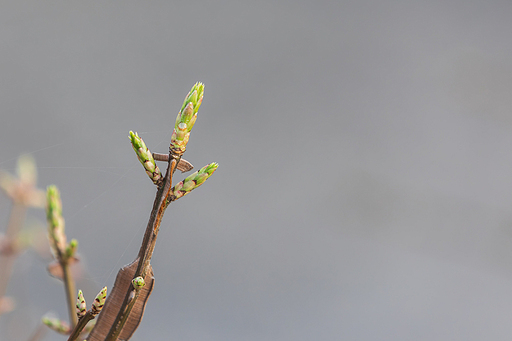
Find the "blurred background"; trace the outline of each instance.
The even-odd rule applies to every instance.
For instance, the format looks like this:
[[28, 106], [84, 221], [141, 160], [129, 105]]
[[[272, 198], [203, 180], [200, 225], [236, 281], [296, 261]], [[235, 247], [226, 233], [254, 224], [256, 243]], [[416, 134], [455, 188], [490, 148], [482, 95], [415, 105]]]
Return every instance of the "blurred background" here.
[[[512, 30], [510, 1], [177, 1], [20, 1], [2, 1], [0, 13], [0, 142], [0, 168], [14, 174], [18, 156], [29, 152], [37, 162], [39, 189], [55, 183], [60, 188], [68, 238], [77, 238], [86, 273], [77, 281], [89, 304], [104, 284], [111, 288], [119, 268], [135, 259], [156, 193], [131, 147], [127, 132], [136, 130], [153, 152], [166, 152], [177, 113], [187, 92], [196, 81], [205, 82], [205, 96], [185, 157], [198, 168], [216, 160], [220, 165], [216, 173], [199, 189], [168, 207], [152, 262], [157, 282], [141, 325], [132, 340], [509, 340], [512, 334]], [[29, 250], [19, 258], [7, 293], [17, 300], [17, 310], [0, 318], [0, 340], [26, 340], [48, 310], [67, 320], [63, 285], [46, 274], [47, 261]], [[46, 226], [43, 210], [30, 210], [27, 224]], [[0, 196], [1, 228], [5, 228], [11, 201]], [[50, 330], [44, 340], [66, 340]]]

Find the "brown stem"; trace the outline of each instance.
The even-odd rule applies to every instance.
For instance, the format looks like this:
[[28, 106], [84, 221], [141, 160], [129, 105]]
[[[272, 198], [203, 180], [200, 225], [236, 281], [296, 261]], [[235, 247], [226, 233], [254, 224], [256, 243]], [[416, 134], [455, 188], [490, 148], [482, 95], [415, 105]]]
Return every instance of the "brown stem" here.
[[75, 288], [75, 284], [70, 271], [68, 259], [63, 260], [61, 257], [60, 263], [63, 273], [63, 278], [66, 295], [68, 310], [70, 321], [71, 327], [75, 327], [77, 323], [77, 317], [75, 309], [76, 297]]
[[[139, 252], [138, 257], [138, 265], [133, 278], [140, 276], [145, 279], [149, 267], [151, 258], [153, 253], [161, 221], [165, 210], [167, 206], [166, 202], [172, 187], [172, 176], [180, 160], [181, 156], [170, 154], [169, 161], [164, 180], [156, 195], [153, 207]], [[138, 292], [130, 285], [118, 314], [107, 335], [104, 341], [115, 341], [121, 332], [126, 321], [138, 296]]]
[[[135, 289], [130, 291], [130, 296], [129, 301], [125, 310], [125, 315], [124, 313], [122, 317], [119, 324], [120, 328], [118, 328], [114, 334], [115, 340], [116, 340], [122, 330], [122, 327], [126, 322], [133, 307], [139, 295], [140, 291], [141, 290], [135, 290]], [[133, 298], [132, 296], [133, 293]]]
[[77, 339], [82, 331], [86, 326], [89, 321], [95, 318], [96, 314], [93, 314], [91, 309], [90, 311], [89, 309], [83, 317], [78, 320], [78, 322], [71, 333], [71, 334], [68, 339], [68, 341], [73, 341]]

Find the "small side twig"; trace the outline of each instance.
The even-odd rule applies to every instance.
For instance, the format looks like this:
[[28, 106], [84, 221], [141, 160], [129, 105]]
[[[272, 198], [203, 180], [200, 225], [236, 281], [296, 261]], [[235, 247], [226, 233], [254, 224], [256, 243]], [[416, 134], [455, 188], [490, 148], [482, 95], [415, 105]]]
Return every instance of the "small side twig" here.
[[75, 283], [71, 275], [71, 273], [68, 260], [63, 259], [59, 262], [62, 268], [63, 274], [63, 279], [66, 295], [66, 299], [68, 307], [68, 312], [70, 320], [70, 324], [74, 327], [77, 323], [77, 317], [73, 310], [74, 307]]
[[68, 339], [68, 341], [73, 341], [77, 339], [80, 335], [82, 331], [86, 326], [88, 322], [94, 319], [95, 317], [90, 310], [86, 312], [86, 313], [78, 322], [77, 324], [72, 331]]

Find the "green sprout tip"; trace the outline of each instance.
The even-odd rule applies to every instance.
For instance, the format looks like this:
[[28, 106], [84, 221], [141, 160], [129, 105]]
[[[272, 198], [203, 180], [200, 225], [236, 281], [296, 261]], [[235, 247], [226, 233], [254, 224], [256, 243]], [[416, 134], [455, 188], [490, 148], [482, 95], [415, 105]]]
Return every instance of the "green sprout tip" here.
[[171, 196], [169, 202], [180, 198], [186, 195], [196, 188], [203, 184], [215, 171], [218, 167], [218, 164], [214, 162], [202, 168], [194, 173], [190, 175], [182, 181], [175, 185], [171, 190], [172, 195]]
[[48, 236], [52, 252], [55, 258], [60, 258], [65, 253], [66, 243], [66, 238], [64, 230], [64, 220], [62, 216], [62, 204], [59, 191], [56, 186], [52, 185], [47, 187], [47, 204], [46, 208], [48, 227]]
[[107, 290], [107, 289], [106, 285], [98, 294], [95, 298], [94, 302], [93, 302], [91, 310], [94, 315], [97, 315], [101, 310], [102, 309], [105, 302]]
[[76, 310], [77, 316], [79, 319], [85, 315], [86, 313], [86, 303], [85, 299], [81, 290], [79, 290], [76, 304]]
[[172, 132], [170, 147], [170, 152], [182, 156], [185, 151], [190, 135], [191, 130], [193, 127], [197, 118], [197, 113], [202, 103], [204, 91], [204, 84], [197, 82], [186, 96], [180, 111], [177, 116], [173, 133]]
[[137, 155], [138, 159], [141, 163], [145, 169], [150, 179], [156, 184], [162, 177], [160, 169], [157, 166], [152, 154], [147, 147], [142, 139], [137, 134], [130, 130], [129, 136], [132, 146]]
[[42, 319], [42, 323], [49, 327], [51, 329], [61, 334], [67, 335], [71, 332], [71, 328], [69, 324], [68, 323], [57, 318], [51, 317], [43, 317]]

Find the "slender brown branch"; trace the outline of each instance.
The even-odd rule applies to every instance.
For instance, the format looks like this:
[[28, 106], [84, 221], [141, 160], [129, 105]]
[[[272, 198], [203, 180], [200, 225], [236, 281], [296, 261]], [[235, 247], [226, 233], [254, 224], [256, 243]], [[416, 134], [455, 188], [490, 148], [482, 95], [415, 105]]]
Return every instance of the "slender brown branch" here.
[[96, 314], [91, 311], [93, 310], [90, 310], [86, 312], [86, 313], [83, 317], [79, 319], [70, 336], [69, 335], [68, 341], [73, 341], [77, 339], [80, 335], [82, 331], [86, 326], [89, 321], [95, 318]]
[[75, 309], [76, 296], [75, 289], [75, 284], [70, 271], [68, 259], [62, 259], [61, 257], [60, 263], [63, 273], [63, 279], [66, 295], [67, 304], [71, 327], [75, 327], [78, 321]]
[[[140, 276], [145, 279], [149, 267], [151, 258], [153, 253], [161, 221], [165, 210], [167, 206], [166, 203], [172, 187], [172, 176], [180, 160], [181, 156], [169, 154], [169, 161], [165, 176], [162, 184], [159, 188], [156, 195], [153, 207], [139, 252], [138, 257], [138, 265], [133, 278]], [[107, 335], [104, 341], [116, 341], [132, 309], [134, 304], [138, 297], [138, 292], [130, 285], [118, 314]]]
[[118, 328], [114, 334], [116, 340], [118, 336], [127, 320], [132, 309], [139, 296], [140, 290], [135, 289], [130, 291], [130, 295], [128, 304], [126, 308], [125, 312], [122, 317], [119, 324], [120, 328]]
[[144, 279], [152, 256], [154, 247], [159, 230], [160, 225], [165, 209], [165, 205], [166, 199], [169, 194], [171, 188], [173, 174], [180, 159], [171, 156], [164, 179], [164, 182], [157, 194], [145, 234], [138, 256], [140, 260], [134, 277], [142, 276]]

